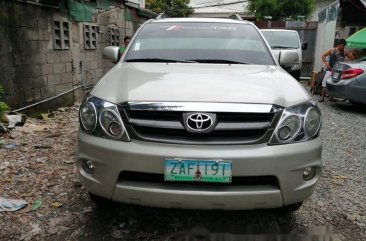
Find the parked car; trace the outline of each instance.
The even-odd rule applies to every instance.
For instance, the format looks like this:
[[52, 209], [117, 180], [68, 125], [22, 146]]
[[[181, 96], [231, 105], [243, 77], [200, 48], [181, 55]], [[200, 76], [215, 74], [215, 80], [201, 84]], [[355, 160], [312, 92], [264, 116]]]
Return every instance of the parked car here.
[[[228, 210], [249, 209], [283, 208], [288, 211], [296, 210], [312, 194], [321, 174], [321, 151], [322, 145], [319, 135], [321, 120], [320, 110], [302, 86], [281, 68], [256, 26], [246, 21], [223, 19], [185, 18], [163, 18], [148, 21], [140, 27], [118, 63], [100, 80], [80, 107], [80, 128], [78, 134], [77, 164], [83, 185], [97, 203], [106, 199], [125, 203], [167, 208], [210, 209], [223, 209]], [[113, 61], [117, 61], [119, 47], [104, 48], [103, 55]], [[281, 53], [280, 64], [287, 64], [298, 53], [288, 51]]]
[[280, 52], [282, 53], [286, 51], [291, 51], [295, 50], [298, 54], [298, 58], [294, 58], [292, 62], [282, 65], [282, 67], [296, 79], [300, 80], [302, 64], [302, 50], [307, 49], [307, 43], [301, 44], [301, 42], [297, 31], [293, 30], [279, 29], [260, 29], [265, 38], [268, 42], [272, 50], [278, 59]]
[[330, 94], [334, 96], [343, 98], [348, 100], [352, 103], [356, 105], [361, 104], [366, 104], [366, 56], [358, 60], [349, 62], [340, 62], [335, 65], [332, 77], [327, 80], [327, 88]]

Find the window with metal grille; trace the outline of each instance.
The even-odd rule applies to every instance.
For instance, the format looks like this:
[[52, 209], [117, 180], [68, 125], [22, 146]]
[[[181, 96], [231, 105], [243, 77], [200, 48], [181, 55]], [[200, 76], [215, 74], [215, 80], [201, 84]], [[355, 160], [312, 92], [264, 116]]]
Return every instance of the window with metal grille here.
[[110, 42], [111, 40], [110, 44], [113, 46], [119, 46], [120, 37], [119, 30], [118, 28], [110, 28], [110, 35], [111, 37]]
[[84, 27], [84, 48], [87, 49], [97, 49], [97, 38], [98, 40], [97, 34], [98, 30], [97, 26], [88, 24], [85, 24]]
[[56, 21], [55, 19], [53, 27], [53, 37], [54, 49], [57, 50], [66, 50], [70, 49], [70, 27], [69, 22], [65, 21]]

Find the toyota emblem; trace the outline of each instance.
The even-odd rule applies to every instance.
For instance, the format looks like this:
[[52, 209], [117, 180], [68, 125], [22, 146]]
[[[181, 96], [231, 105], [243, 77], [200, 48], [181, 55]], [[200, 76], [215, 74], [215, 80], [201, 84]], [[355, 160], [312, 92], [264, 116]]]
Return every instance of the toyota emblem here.
[[187, 131], [194, 132], [206, 133], [211, 131], [214, 127], [215, 122], [216, 120], [216, 116], [215, 114], [201, 113], [189, 113], [184, 115], [184, 120]]

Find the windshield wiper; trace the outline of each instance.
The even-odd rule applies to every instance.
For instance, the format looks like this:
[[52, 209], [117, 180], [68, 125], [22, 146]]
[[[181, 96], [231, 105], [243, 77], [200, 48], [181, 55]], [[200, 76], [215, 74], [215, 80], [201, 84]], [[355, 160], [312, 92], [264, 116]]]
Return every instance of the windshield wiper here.
[[197, 63], [196, 61], [184, 60], [167, 59], [161, 58], [138, 58], [134, 59], [127, 59], [126, 62], [155, 62], [172, 63]]
[[284, 49], [296, 49], [293, 47], [279, 46], [270, 46], [271, 48]]
[[218, 63], [218, 64], [222, 63], [233, 64], [249, 64], [247, 63], [238, 61], [223, 59], [194, 59], [191, 61], [194, 61], [200, 63]]

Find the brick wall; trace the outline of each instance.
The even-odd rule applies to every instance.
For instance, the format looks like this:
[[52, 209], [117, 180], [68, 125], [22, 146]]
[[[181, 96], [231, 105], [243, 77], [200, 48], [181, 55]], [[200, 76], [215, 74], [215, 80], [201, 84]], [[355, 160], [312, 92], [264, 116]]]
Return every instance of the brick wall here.
[[[98, 81], [114, 64], [102, 58], [102, 51], [105, 46], [109, 46], [111, 42], [110, 28], [118, 28], [120, 35], [120, 45], [123, 45], [123, 38], [126, 34], [132, 36], [137, 27], [134, 19], [125, 19], [126, 9], [119, 3], [111, 6], [110, 10], [98, 10], [93, 19], [93, 23], [75, 22], [69, 21], [67, 9], [63, 11], [59, 9], [28, 4], [11, 1], [0, 0], [0, 70], [1, 76], [0, 81], [7, 93], [5, 99], [13, 109], [25, 106], [61, 93], [81, 84], [90, 85], [95, 85]], [[69, 23], [70, 41], [70, 48], [66, 50], [54, 50], [54, 21], [63, 21]], [[51, 109], [56, 107], [69, 105], [76, 101], [81, 101], [85, 94], [81, 89], [45, 104], [41, 109]], [[98, 29], [97, 48], [93, 50], [84, 49], [84, 24], [94, 24]], [[133, 13], [135, 10], [127, 10]]]

